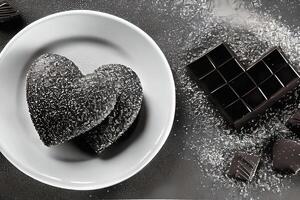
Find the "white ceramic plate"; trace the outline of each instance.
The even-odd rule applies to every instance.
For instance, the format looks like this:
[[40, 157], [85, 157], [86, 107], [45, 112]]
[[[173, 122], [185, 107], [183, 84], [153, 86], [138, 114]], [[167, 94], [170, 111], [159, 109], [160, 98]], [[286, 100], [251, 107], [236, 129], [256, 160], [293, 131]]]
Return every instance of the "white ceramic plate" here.
[[[41, 19], [29, 25], [16, 35], [6, 46], [0, 55], [0, 149], [2, 153], [13, 165], [26, 174], [37, 180], [50, 185], [63, 188], [79, 190], [86, 190], [104, 188], [120, 182], [134, 175], [153, 159], [166, 141], [172, 126], [175, 110], [175, 89], [172, 74], [166, 58], [153, 40], [139, 28], [124, 20], [108, 14], [92, 11], [82, 11], [70, 11], [54, 14]], [[64, 144], [49, 148], [42, 144], [30, 119], [25, 96], [25, 78], [28, 66], [35, 58], [45, 52], [50, 52], [60, 54], [72, 60], [79, 66], [83, 73], [91, 72], [100, 65], [111, 63], [120, 63], [131, 67], [140, 77], [144, 91], [144, 103], [136, 129], [128, 138], [115, 146], [113, 150], [100, 158], [87, 153], [71, 143]]]

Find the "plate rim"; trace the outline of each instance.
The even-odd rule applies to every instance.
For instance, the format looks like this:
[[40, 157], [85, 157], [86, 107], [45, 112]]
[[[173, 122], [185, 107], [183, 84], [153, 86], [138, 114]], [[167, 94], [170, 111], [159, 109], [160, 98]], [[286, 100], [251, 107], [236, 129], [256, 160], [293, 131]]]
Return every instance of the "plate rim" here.
[[94, 15], [100, 17], [105, 17], [116, 21], [128, 26], [135, 31], [142, 35], [151, 45], [159, 55], [163, 61], [164, 65], [168, 66], [167, 72], [168, 78], [172, 81], [170, 91], [171, 89], [172, 102], [170, 102], [171, 108], [171, 112], [169, 116], [168, 124], [164, 130], [164, 133], [160, 139], [158, 143], [155, 144], [156, 146], [141, 164], [136, 167], [120, 177], [120, 178], [100, 184], [95, 183], [87, 186], [83, 185], [68, 185], [63, 182], [51, 182], [49, 177], [45, 178], [32, 170], [25, 167], [11, 156], [0, 144], [0, 151], [5, 158], [15, 167], [20, 171], [30, 177], [42, 183], [59, 188], [67, 189], [72, 190], [93, 190], [106, 188], [117, 184], [124, 181], [137, 174], [148, 164], [149, 164], [162, 148], [167, 139], [170, 134], [173, 124], [175, 116], [176, 104], [176, 89], [174, 80], [171, 68], [164, 54], [155, 41], [145, 32], [140, 28], [128, 21], [114, 15], [103, 12], [90, 10], [69, 10], [48, 15], [37, 20], [33, 22], [26, 26], [13, 37], [9, 41], [2, 50], [0, 54], [0, 59], [5, 56], [6, 52], [13, 44], [16, 40], [33, 27], [45, 21], [55, 18], [67, 15], [79, 14], [88, 15]]

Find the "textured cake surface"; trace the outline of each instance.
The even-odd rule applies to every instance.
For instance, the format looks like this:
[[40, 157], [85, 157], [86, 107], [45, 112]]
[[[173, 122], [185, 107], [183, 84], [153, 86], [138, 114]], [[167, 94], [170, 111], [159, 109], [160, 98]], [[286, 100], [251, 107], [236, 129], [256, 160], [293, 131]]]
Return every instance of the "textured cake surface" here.
[[115, 82], [113, 78], [104, 73], [99, 73], [95, 72], [87, 75], [83, 75], [75, 64], [68, 59], [62, 56], [54, 54], [43, 54], [32, 63], [27, 75], [26, 94], [30, 115], [34, 125], [43, 143], [48, 146], [62, 143], [89, 130], [102, 122], [114, 108], [117, 96]]
[[102, 66], [96, 70], [96, 74], [104, 74], [101, 76], [109, 76], [116, 80], [114, 81], [119, 84], [116, 88], [118, 91], [118, 97], [117, 102], [113, 110], [103, 122], [83, 135], [84, 140], [89, 144], [94, 151], [98, 154], [115, 142], [132, 124], [136, 118], [140, 110], [142, 102], [143, 96], [143, 92], [142, 88], [141, 83], [136, 73], [129, 68], [125, 66], [117, 64], [111, 64]]

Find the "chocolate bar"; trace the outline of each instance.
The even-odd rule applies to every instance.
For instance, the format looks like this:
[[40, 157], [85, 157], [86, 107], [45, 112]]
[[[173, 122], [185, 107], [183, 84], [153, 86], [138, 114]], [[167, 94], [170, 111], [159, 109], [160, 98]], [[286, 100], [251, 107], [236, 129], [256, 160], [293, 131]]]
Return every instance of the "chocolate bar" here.
[[299, 135], [300, 137], [300, 110], [297, 110], [288, 120], [285, 125], [287, 125], [285, 126], [293, 132]]
[[219, 45], [200, 58], [188, 65], [188, 68], [195, 80], [208, 96], [212, 103], [215, 104], [226, 119], [237, 128], [241, 127], [249, 120], [255, 117], [260, 113], [264, 111], [290, 90], [297, 86], [299, 82], [299, 75], [290, 65], [281, 51], [279, 47], [271, 49], [246, 70], [244, 68], [236, 58], [236, 56], [225, 43]]
[[228, 176], [235, 179], [247, 182], [253, 181], [252, 180], [257, 170], [260, 160], [260, 156], [255, 155], [242, 152], [237, 152], [236, 154], [235, 152], [234, 158], [233, 158], [229, 169]]
[[296, 174], [300, 169], [300, 143], [289, 139], [281, 139], [277, 141], [276, 141], [273, 146], [273, 168], [278, 171], [280, 171], [284, 173], [291, 173]]

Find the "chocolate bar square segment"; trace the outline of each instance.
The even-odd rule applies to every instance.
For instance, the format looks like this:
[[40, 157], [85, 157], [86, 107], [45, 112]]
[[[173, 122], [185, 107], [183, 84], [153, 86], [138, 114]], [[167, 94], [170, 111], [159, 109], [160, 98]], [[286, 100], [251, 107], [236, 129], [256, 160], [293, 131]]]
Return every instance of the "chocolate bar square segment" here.
[[249, 107], [253, 110], [255, 109], [264, 102], [266, 101], [266, 99], [262, 93], [258, 88], [256, 88], [254, 89], [246, 94], [246, 95], [243, 96], [243, 99]]
[[283, 87], [279, 81], [275, 76], [272, 76], [269, 78], [260, 85], [259, 86], [260, 88], [267, 98], [271, 98], [273, 94], [274, 94], [279, 91]]
[[210, 61], [206, 56], [204, 56], [196, 60], [190, 64], [189, 63], [188, 68], [193, 74], [196, 78], [196, 79], [200, 79], [204, 76], [211, 72], [215, 69], [213, 65]]
[[232, 159], [228, 174], [228, 177], [237, 179], [238, 180], [246, 182], [251, 182], [256, 172], [259, 165], [260, 160], [260, 156], [252, 154], [250, 154], [242, 152], [237, 152], [236, 154], [235, 152], [233, 159]]
[[250, 76], [255, 82], [257, 84], [259, 84], [265, 80], [272, 75], [272, 73], [269, 69], [264, 63], [265, 62], [260, 61], [257, 63], [247, 70], [247, 71]]
[[215, 91], [210, 95], [210, 100], [216, 104], [220, 106], [225, 107], [231, 103], [238, 99], [238, 97], [228, 85], [225, 85]]
[[254, 83], [246, 73], [243, 73], [237, 77], [230, 82], [231, 87], [234, 89], [239, 96], [242, 96], [248, 92], [256, 87], [256, 85]]
[[229, 60], [233, 57], [230, 52], [225, 45], [226, 44], [221, 44], [212, 50], [207, 54], [216, 67], [218, 67], [224, 63]]
[[243, 70], [241, 66], [239, 64], [235, 59], [231, 59], [224, 64], [218, 69], [219, 71], [228, 82], [234, 78], [236, 77], [243, 72]]
[[295, 174], [299, 172], [300, 170], [300, 141], [295, 141], [288, 139], [279, 139], [274, 143], [272, 151], [273, 163], [273, 168], [276, 170], [286, 174]]
[[283, 68], [277, 72], [276, 71], [276, 75], [282, 83], [286, 86], [293, 81], [299, 78], [298, 77], [298, 76], [296, 72], [290, 67], [289, 68], [285, 67]]
[[203, 78], [199, 80], [199, 83], [204, 90], [208, 93], [210, 93], [212, 92], [221, 86], [225, 84], [225, 81], [221, 76], [218, 71], [213, 71], [213, 72], [209, 74]]
[[282, 54], [278, 49], [274, 49], [273, 51], [266, 55], [263, 59], [263, 60], [267, 65], [274, 73], [280, 70], [281, 68], [286, 67], [290, 67], [289, 65]]
[[238, 100], [233, 103], [229, 105], [225, 108], [226, 115], [228, 116], [230, 120], [234, 122], [235, 121], [241, 118], [245, 115], [249, 113], [250, 111], [246, 105], [240, 100]]

